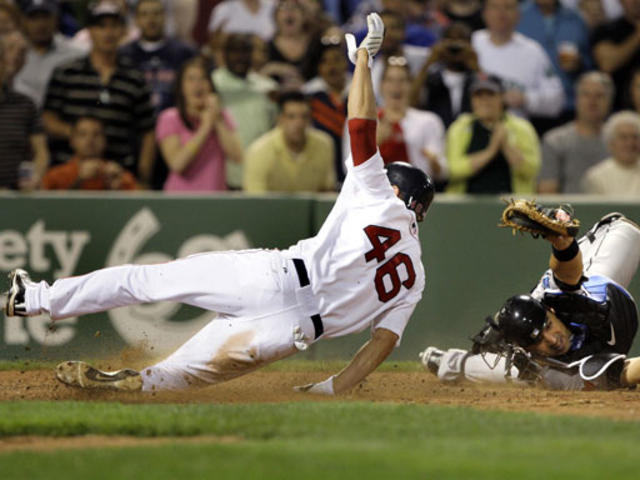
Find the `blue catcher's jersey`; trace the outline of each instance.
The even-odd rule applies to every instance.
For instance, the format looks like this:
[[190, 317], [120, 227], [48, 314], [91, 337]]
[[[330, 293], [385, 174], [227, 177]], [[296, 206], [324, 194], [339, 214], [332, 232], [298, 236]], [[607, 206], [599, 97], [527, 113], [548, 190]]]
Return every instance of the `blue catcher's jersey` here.
[[543, 275], [540, 281], [530, 294], [554, 310], [559, 319], [566, 325], [573, 334], [571, 348], [565, 357], [570, 361], [592, 354], [607, 351], [613, 351], [626, 354], [630, 349], [637, 330], [637, 312], [634, 300], [625, 288], [610, 278], [602, 275], [594, 275], [584, 278], [578, 289], [569, 291], [561, 289], [557, 283], [550, 268]]
[[[632, 299], [632, 297], [626, 289], [608, 277], [601, 275], [592, 275], [583, 282], [578, 290], [572, 291], [570, 293], [585, 296], [590, 299], [599, 303], [605, 303], [607, 300], [607, 285], [611, 284], [622, 291], [625, 295]], [[542, 302], [547, 295], [568, 294], [557, 285], [552, 272], [550, 268], [543, 275], [537, 286], [532, 290], [531, 295]]]

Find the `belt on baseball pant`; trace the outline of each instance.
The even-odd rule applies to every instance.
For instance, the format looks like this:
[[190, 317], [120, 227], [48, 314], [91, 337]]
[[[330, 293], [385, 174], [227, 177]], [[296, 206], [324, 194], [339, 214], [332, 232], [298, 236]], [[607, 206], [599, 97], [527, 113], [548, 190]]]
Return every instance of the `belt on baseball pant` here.
[[[297, 274], [300, 286], [302, 288], [310, 286], [310, 282], [307, 270], [303, 260], [298, 258], [293, 258], [292, 260]], [[322, 320], [320, 314], [315, 314], [310, 316], [312, 322], [314, 327], [314, 339], [319, 338], [324, 332], [324, 328]]]

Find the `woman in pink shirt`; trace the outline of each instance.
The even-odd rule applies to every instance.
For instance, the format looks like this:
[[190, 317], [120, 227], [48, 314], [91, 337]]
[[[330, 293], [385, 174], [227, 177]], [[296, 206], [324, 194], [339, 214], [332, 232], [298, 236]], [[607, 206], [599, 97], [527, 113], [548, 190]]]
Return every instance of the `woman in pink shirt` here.
[[197, 57], [184, 63], [176, 79], [176, 107], [167, 109], [160, 114], [156, 127], [156, 136], [163, 156], [171, 172], [164, 185], [164, 191], [183, 192], [226, 191], [225, 158], [241, 163], [243, 154], [241, 144], [234, 132], [235, 127], [230, 117], [222, 108], [209, 74], [208, 61], [202, 57]]

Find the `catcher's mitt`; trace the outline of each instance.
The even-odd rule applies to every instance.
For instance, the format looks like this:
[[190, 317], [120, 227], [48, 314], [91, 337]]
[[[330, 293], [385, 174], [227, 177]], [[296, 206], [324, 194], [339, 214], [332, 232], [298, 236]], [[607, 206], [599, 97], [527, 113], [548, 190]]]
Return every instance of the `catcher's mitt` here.
[[502, 214], [501, 221], [497, 226], [512, 228], [514, 235], [517, 231], [530, 233], [534, 238], [560, 235], [575, 237], [579, 231], [580, 223], [578, 219], [573, 218], [573, 208], [569, 205], [563, 205], [559, 207], [546, 208], [539, 205], [533, 201], [523, 199], [511, 200], [507, 204]]

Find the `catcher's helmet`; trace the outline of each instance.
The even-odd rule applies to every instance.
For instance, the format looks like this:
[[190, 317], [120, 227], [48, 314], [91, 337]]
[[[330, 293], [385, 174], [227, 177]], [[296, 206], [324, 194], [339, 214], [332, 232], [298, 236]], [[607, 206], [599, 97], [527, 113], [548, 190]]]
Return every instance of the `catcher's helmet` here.
[[496, 315], [495, 321], [507, 342], [516, 344], [524, 348], [538, 343], [542, 340], [542, 336], [546, 320], [547, 310], [541, 302], [528, 295], [520, 295], [511, 297], [507, 300]]
[[395, 185], [399, 190], [399, 197], [405, 204], [407, 208], [415, 212], [418, 221], [422, 221], [433, 199], [435, 191], [434, 183], [426, 173], [406, 162], [393, 162], [386, 165], [386, 172], [391, 185]]

